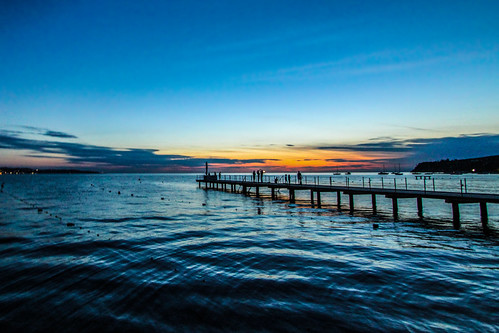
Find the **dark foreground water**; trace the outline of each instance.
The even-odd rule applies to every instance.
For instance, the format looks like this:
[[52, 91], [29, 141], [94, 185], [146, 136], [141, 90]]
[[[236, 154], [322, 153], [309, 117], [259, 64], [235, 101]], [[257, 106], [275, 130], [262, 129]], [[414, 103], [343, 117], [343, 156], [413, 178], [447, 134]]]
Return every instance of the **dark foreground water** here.
[[[481, 227], [477, 208], [466, 208], [463, 214], [463, 231], [452, 230], [450, 209], [443, 203], [425, 203], [427, 220], [415, 220], [415, 203], [401, 204], [401, 220], [395, 221], [389, 216], [390, 208], [379, 199], [380, 216], [370, 216], [367, 203], [355, 202], [361, 209], [352, 216], [334, 209], [313, 209], [303, 200], [292, 206], [284, 200], [273, 201], [218, 191], [197, 189], [193, 175], [28, 175], [24, 176], [0, 176], [6, 187], [0, 198], [0, 332], [61, 331], [145, 332], [162, 331], [426, 331], [497, 332], [499, 328], [499, 274], [497, 209], [489, 205], [491, 215], [490, 230], [484, 232]], [[492, 185], [498, 177], [487, 180]]]

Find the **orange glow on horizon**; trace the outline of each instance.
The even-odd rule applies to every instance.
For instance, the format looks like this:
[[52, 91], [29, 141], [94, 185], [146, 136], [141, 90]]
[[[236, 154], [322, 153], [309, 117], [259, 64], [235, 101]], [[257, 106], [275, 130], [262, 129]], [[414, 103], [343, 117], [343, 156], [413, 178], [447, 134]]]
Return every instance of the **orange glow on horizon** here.
[[264, 160], [264, 162], [252, 162], [236, 164], [216, 163], [209, 163], [213, 168], [241, 172], [248, 172], [255, 169], [264, 169], [269, 172], [276, 171], [314, 171], [321, 172], [336, 171], [337, 168], [341, 171], [359, 171], [373, 169], [380, 169], [380, 164], [375, 160], [400, 157], [381, 153], [375, 154], [371, 153], [367, 154], [356, 152], [325, 150], [312, 149], [307, 147], [279, 147], [228, 149], [220, 151], [214, 150], [207, 153], [206, 151], [191, 151], [189, 155], [196, 158], [203, 159], [221, 159], [246, 160]]

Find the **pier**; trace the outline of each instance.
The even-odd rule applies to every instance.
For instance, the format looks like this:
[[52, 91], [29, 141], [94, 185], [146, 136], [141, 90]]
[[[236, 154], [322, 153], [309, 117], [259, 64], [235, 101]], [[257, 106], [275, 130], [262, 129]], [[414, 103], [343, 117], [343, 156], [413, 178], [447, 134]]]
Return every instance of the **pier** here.
[[205, 189], [221, 189], [227, 191], [248, 194], [252, 188], [256, 196], [260, 196], [260, 188], [266, 188], [270, 189], [271, 198], [276, 200], [276, 191], [283, 189], [288, 192], [288, 200], [292, 203], [296, 202], [296, 191], [309, 191], [311, 205], [319, 208], [322, 206], [321, 193], [328, 192], [332, 192], [336, 193], [336, 205], [337, 209], [341, 209], [341, 194], [348, 196], [348, 207], [351, 214], [353, 214], [355, 207], [355, 196], [362, 195], [370, 195], [373, 214], [377, 214], [377, 196], [383, 196], [392, 200], [392, 210], [394, 219], [398, 219], [399, 210], [398, 205], [399, 199], [416, 199], [417, 209], [419, 218], [423, 218], [423, 199], [439, 199], [451, 204], [452, 210], [452, 219], [454, 228], [459, 229], [461, 225], [460, 216], [459, 205], [474, 203], [479, 204], [480, 210], [480, 217], [483, 228], [487, 228], [488, 224], [488, 217], [487, 204], [491, 203], [495, 204], [499, 203], [499, 194], [457, 192], [435, 191], [420, 190], [370, 187], [350, 186], [348, 184], [344, 186], [317, 184], [301, 184], [297, 181], [279, 182], [276, 177], [272, 183], [271, 177], [258, 182], [250, 176], [234, 176], [235, 179], [225, 177], [223, 180], [215, 175], [203, 175], [196, 179], [200, 188], [204, 184]]

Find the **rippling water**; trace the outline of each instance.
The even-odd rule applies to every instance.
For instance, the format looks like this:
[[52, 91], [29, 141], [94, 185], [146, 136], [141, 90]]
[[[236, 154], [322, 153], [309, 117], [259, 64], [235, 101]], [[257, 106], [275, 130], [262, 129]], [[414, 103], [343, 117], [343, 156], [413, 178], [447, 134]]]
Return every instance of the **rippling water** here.
[[[499, 331], [498, 210], [496, 205], [489, 204], [490, 230], [482, 231], [478, 208], [473, 205], [462, 205], [463, 229], [452, 230], [451, 209], [443, 202], [425, 201], [425, 220], [417, 220], [416, 202], [400, 200], [400, 221], [390, 218], [390, 205], [381, 198], [378, 204], [379, 215], [371, 216], [369, 202], [355, 201], [359, 209], [353, 216], [335, 209], [335, 197], [323, 194], [324, 209], [310, 208], [305, 192], [295, 204], [289, 204], [283, 192], [279, 200], [272, 201], [264, 194], [262, 198], [197, 188], [194, 175], [45, 175], [1, 176], [0, 181], [5, 182], [4, 192], [0, 194], [0, 331], [285, 331]], [[497, 190], [499, 182], [498, 176], [477, 176], [467, 185]], [[457, 183], [455, 178], [439, 180], [438, 186], [447, 187]], [[361, 175], [353, 175], [351, 180], [360, 184]]]

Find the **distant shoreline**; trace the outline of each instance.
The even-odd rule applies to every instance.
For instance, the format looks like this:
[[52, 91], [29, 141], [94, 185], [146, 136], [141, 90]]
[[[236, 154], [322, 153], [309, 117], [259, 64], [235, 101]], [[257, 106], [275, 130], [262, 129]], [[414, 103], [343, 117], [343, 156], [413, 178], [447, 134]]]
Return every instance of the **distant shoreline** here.
[[40, 169], [22, 168], [0, 167], [0, 174], [98, 174], [102, 172], [91, 171], [72, 169]]
[[411, 172], [439, 172], [451, 174], [470, 173], [492, 173], [496, 174], [499, 173], [499, 155], [485, 157], [456, 160], [449, 160], [449, 159], [438, 161], [419, 163]]

